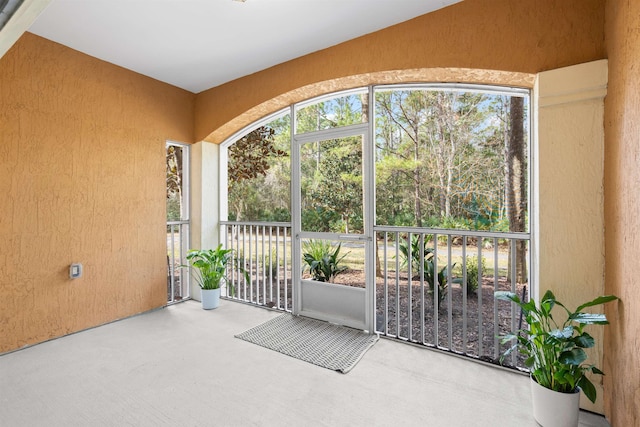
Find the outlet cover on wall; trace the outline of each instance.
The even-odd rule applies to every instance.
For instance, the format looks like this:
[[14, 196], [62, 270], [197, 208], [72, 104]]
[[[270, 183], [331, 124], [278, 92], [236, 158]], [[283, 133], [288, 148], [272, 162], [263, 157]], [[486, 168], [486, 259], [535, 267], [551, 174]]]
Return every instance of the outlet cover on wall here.
[[76, 263], [70, 265], [69, 275], [71, 279], [74, 279], [79, 278], [82, 276], [82, 272], [83, 268], [82, 269], [82, 264]]

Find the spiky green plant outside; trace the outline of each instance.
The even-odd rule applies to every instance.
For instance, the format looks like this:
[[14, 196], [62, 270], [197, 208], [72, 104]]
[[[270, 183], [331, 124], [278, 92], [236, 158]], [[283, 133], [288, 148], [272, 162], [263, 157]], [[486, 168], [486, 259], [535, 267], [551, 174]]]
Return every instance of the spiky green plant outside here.
[[305, 264], [303, 271], [308, 270], [314, 280], [324, 282], [334, 283], [335, 277], [344, 272], [348, 267], [340, 264], [349, 253], [340, 256], [341, 243], [334, 247], [330, 242], [322, 240], [316, 240], [312, 239], [303, 243], [302, 247], [303, 251], [303, 260]]
[[[422, 253], [422, 258], [433, 252], [433, 249], [427, 245], [432, 239], [433, 235], [426, 235], [421, 239], [419, 234], [413, 234], [411, 237], [411, 242], [409, 246], [407, 239], [402, 239], [399, 243], [398, 248], [401, 255], [402, 266], [404, 269], [408, 264], [409, 258], [411, 258], [411, 265], [413, 273], [418, 273], [420, 268], [421, 260], [421, 251]], [[409, 249], [411, 252], [409, 255]]]
[[[438, 290], [438, 308], [440, 308], [442, 303], [446, 297], [448, 290], [448, 265], [443, 266], [436, 274], [435, 269], [435, 265], [434, 248], [426, 246], [432, 239], [433, 235], [425, 235], [422, 240], [418, 234], [411, 235], [411, 244], [409, 245], [405, 238], [398, 245], [402, 262], [402, 268], [406, 267], [411, 259], [412, 271], [418, 279], [421, 272], [429, 287], [429, 291], [432, 295], [435, 294], [435, 285], [437, 276]], [[452, 269], [455, 267], [456, 263], [452, 263]]]

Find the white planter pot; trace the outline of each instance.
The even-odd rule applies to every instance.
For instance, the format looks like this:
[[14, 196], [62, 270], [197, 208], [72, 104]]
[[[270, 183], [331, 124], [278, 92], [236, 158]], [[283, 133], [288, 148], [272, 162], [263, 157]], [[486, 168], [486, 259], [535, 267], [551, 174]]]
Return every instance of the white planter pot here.
[[544, 427], [577, 427], [579, 415], [580, 389], [573, 393], [562, 393], [548, 389], [540, 385], [532, 378], [530, 380], [531, 386], [533, 410], [534, 417], [539, 424]]
[[216, 289], [209, 290], [201, 289], [201, 296], [202, 308], [206, 310], [211, 309], [216, 309], [219, 305], [220, 297], [220, 293], [221, 289], [220, 288]]

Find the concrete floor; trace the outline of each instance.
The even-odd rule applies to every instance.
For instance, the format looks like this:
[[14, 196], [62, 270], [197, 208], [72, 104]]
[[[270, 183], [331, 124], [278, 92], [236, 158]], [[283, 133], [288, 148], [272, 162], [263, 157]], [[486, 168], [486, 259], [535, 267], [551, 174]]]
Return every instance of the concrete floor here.
[[[0, 426], [361, 426], [537, 426], [531, 415], [528, 377], [437, 352], [382, 339], [370, 350], [352, 371], [345, 375], [312, 365], [238, 339], [233, 336], [280, 314], [225, 300], [217, 310], [203, 311], [197, 302], [190, 301], [0, 356]], [[581, 412], [581, 426], [608, 426], [603, 417]]]

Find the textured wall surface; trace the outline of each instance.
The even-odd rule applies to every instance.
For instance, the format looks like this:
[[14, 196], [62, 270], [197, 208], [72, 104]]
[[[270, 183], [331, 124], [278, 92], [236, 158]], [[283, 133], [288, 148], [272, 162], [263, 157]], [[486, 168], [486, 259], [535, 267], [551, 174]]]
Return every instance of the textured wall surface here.
[[[607, 84], [607, 60], [602, 60], [539, 73], [537, 86], [538, 130], [537, 183], [539, 201], [533, 206], [538, 242], [535, 246], [539, 252], [536, 275], [539, 281], [538, 298], [550, 288], [559, 300], [572, 310], [583, 303], [604, 294], [605, 255], [604, 250], [603, 178], [604, 172], [604, 100]], [[589, 362], [603, 368], [603, 327], [588, 327], [588, 331], [596, 340], [596, 346], [589, 351]], [[581, 406], [594, 412], [603, 413], [602, 377], [596, 376], [593, 380], [599, 397], [595, 405], [582, 396]], [[562, 310], [555, 309], [556, 320], [564, 321]]]
[[[300, 58], [206, 91], [199, 94], [196, 107], [196, 140], [206, 139], [212, 142], [220, 142], [231, 134], [232, 130], [211, 134], [240, 115], [263, 103], [299, 88], [309, 88], [306, 92], [297, 94], [291, 102], [334, 90], [380, 82], [371, 72], [383, 77], [385, 71], [442, 68], [497, 70], [532, 74], [542, 71], [604, 58], [604, 38], [603, 34], [604, 0], [534, 0], [524, 1], [502, 0], [466, 0], [457, 4], [403, 23]], [[329, 82], [325, 88], [317, 84], [351, 76], [363, 76], [358, 80], [338, 86]], [[457, 81], [492, 82], [491, 75], [476, 74]], [[255, 114], [249, 115], [234, 128], [240, 128], [261, 117], [259, 109]], [[428, 73], [423, 76], [416, 76], [415, 81], [435, 81]], [[456, 81], [456, 76], [445, 76], [441, 80]], [[273, 111], [283, 106], [275, 104], [267, 109]]]
[[[164, 150], [166, 139], [192, 142], [194, 95], [93, 58], [31, 34], [26, 33], [0, 61], [0, 308], [0, 353], [166, 305], [166, 243], [163, 231], [165, 220], [165, 169]], [[67, 271], [72, 261], [84, 264], [84, 276], [70, 281]]]
[[640, 1], [608, 0], [606, 7], [606, 44], [609, 62], [609, 86], [605, 106], [605, 190], [606, 292], [619, 296], [623, 301], [608, 306], [606, 312], [611, 322], [605, 333], [605, 370], [604, 384], [607, 395], [605, 399], [605, 411], [614, 427], [640, 426], [640, 278], [639, 272], [640, 248], [640, 36]]

